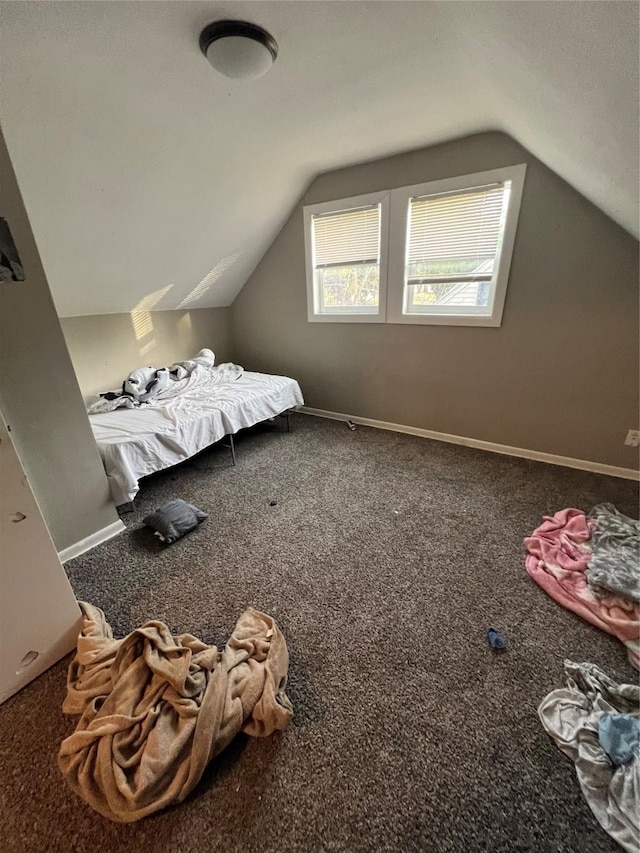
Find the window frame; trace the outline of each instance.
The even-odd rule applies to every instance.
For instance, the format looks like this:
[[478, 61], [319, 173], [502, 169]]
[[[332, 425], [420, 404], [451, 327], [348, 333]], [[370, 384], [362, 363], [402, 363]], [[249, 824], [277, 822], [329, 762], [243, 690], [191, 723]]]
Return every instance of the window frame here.
[[[377, 323], [499, 327], [502, 321], [525, 180], [526, 165], [522, 163], [471, 174], [457, 176], [304, 206], [303, 211], [306, 279], [307, 289], [307, 317], [309, 322], [350, 323]], [[405, 312], [407, 240], [409, 203], [412, 198], [443, 193], [449, 193], [507, 181], [511, 182], [505, 226], [492, 277], [492, 298], [487, 310], [474, 306], [449, 307], [429, 313]], [[374, 204], [380, 204], [379, 304], [377, 313], [360, 311], [356, 308], [338, 308], [322, 313], [318, 312], [313, 260], [312, 216], [319, 214], [332, 213]]]
[[[307, 292], [307, 313], [309, 322], [385, 323], [386, 318], [388, 269], [390, 192], [382, 191], [303, 207], [304, 221], [305, 261]], [[312, 219], [315, 215], [333, 213], [365, 207], [371, 205], [380, 205], [379, 295], [377, 312], [361, 311], [357, 306], [350, 308], [340, 307], [322, 312], [318, 311], [319, 305], [316, 290], [313, 245]]]
[[[493, 170], [438, 180], [394, 189], [391, 193], [389, 240], [391, 248], [388, 275], [390, 283], [387, 310], [387, 322], [401, 324], [419, 324], [499, 327], [501, 325], [521, 205], [526, 168], [526, 164], [518, 164]], [[407, 239], [409, 206], [411, 198], [459, 191], [510, 180], [511, 185], [501, 246], [497, 254], [492, 281], [492, 298], [486, 312], [472, 306], [460, 306], [458, 310], [436, 310], [431, 313], [405, 312]]]

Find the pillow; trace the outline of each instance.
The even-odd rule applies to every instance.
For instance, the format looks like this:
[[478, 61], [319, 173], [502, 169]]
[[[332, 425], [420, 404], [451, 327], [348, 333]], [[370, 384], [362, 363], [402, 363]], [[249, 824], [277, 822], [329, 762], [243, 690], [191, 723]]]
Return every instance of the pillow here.
[[195, 506], [180, 499], [174, 499], [164, 503], [157, 511], [143, 519], [143, 524], [151, 528], [160, 539], [168, 544], [173, 543], [198, 526], [199, 523], [207, 518], [209, 515]]

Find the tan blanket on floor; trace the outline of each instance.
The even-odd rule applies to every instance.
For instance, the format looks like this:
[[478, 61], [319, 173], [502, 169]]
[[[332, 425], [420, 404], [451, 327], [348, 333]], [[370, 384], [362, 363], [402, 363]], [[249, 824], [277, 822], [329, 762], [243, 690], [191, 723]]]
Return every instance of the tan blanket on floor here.
[[251, 609], [242, 614], [223, 652], [186, 633], [175, 638], [161, 621], [150, 621], [121, 640], [115, 640], [102, 610], [81, 602], [84, 619], [75, 657], [70, 666], [63, 712], [82, 715], [74, 733], [61, 743], [58, 766], [74, 790], [102, 815], [116, 821], [132, 822], [184, 799], [196, 785], [209, 761], [222, 751], [240, 731], [252, 736], [267, 736], [286, 727], [292, 716], [292, 706], [285, 692], [289, 656], [284, 638], [272, 617]]

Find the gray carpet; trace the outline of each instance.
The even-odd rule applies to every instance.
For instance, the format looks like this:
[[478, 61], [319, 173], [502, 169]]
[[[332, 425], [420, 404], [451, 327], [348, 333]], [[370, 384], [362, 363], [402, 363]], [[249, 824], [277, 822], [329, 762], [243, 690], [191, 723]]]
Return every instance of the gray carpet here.
[[[242, 610], [251, 605], [275, 615], [288, 641], [291, 655], [289, 693], [295, 708], [295, 722], [285, 733], [264, 741], [240, 737], [212, 766], [186, 804], [134, 825], [114, 825], [95, 814], [65, 786], [55, 765], [59, 742], [75, 725], [61, 714], [66, 660], [0, 708], [0, 743], [3, 851], [203, 852], [208, 851], [540, 851], [593, 853], [619, 849], [597, 825], [580, 793], [573, 768], [542, 731], [535, 710], [543, 695], [561, 683], [563, 659], [589, 660], [627, 681], [635, 678], [621, 643], [559, 607], [533, 583], [524, 570], [522, 540], [546, 514], [569, 505], [587, 509], [599, 501], [611, 501], [627, 514], [637, 514], [637, 485], [624, 481], [361, 427], [352, 432], [342, 423], [295, 415], [290, 435], [275, 424], [238, 437], [238, 467], [230, 468], [226, 451], [214, 447], [180, 468], [146, 479], [124, 534], [66, 565], [77, 596], [103, 607], [118, 636], [150, 618], [161, 618], [176, 632], [189, 631], [210, 642], [222, 643]], [[169, 497], [183, 497], [209, 511], [210, 519], [182, 541], [165, 549], [139, 521]], [[492, 652], [484, 637], [489, 624], [504, 632], [510, 648], [503, 654]]]

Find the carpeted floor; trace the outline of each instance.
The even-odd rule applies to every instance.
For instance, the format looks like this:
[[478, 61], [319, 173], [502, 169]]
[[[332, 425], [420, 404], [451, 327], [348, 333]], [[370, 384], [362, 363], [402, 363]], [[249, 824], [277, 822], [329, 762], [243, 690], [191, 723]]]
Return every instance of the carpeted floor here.
[[[588, 509], [599, 501], [611, 501], [627, 514], [637, 514], [637, 484], [362, 427], [351, 433], [345, 424], [298, 415], [288, 435], [277, 424], [238, 436], [238, 467], [230, 468], [226, 451], [212, 448], [188, 464], [146, 480], [124, 534], [66, 565], [77, 596], [103, 607], [118, 636], [151, 618], [163, 619], [176, 632], [189, 631], [210, 642], [222, 643], [242, 610], [251, 605], [274, 615], [285, 633], [291, 653], [289, 693], [295, 708], [295, 723], [283, 734], [264, 741], [239, 738], [211, 768], [185, 805], [133, 825], [115, 825], [95, 814], [66, 787], [55, 765], [58, 746], [75, 724], [60, 713], [67, 661], [62, 662], [0, 708], [2, 851], [109, 851], [115, 853], [200, 853], [207, 851], [423, 851], [593, 853], [619, 849], [597, 825], [580, 793], [573, 768], [542, 731], [535, 710], [543, 695], [561, 683], [563, 658], [592, 661], [627, 681], [636, 678], [620, 643], [557, 606], [530, 579], [524, 569], [522, 540], [546, 514], [568, 505]], [[181, 542], [165, 549], [139, 521], [168, 497], [183, 497], [208, 510], [211, 518]], [[503, 631], [510, 646], [504, 654], [492, 652], [484, 637], [489, 624]]]

